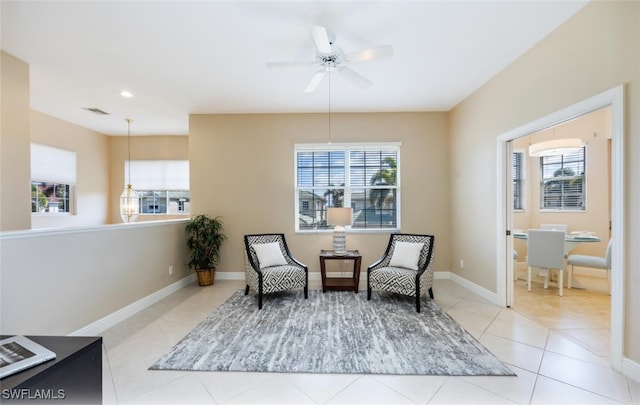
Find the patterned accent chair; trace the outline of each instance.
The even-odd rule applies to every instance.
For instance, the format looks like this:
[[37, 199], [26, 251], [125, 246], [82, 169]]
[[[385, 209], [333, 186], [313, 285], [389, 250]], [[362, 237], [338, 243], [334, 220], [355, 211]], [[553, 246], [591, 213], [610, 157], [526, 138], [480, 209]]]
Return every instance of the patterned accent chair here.
[[431, 235], [409, 234], [398, 234], [390, 234], [389, 243], [383, 256], [376, 262], [368, 267], [367, 276], [367, 299], [371, 300], [372, 289], [388, 291], [414, 297], [416, 301], [416, 311], [420, 313], [420, 295], [428, 291], [430, 298], [434, 297], [432, 288], [434, 272], [433, 268], [434, 258], [434, 245], [435, 237]]
[[250, 289], [258, 294], [258, 307], [262, 309], [263, 294], [288, 290], [303, 287], [305, 299], [308, 299], [308, 268], [292, 256], [287, 246], [284, 234], [253, 234], [244, 236], [245, 250], [245, 278], [246, 282], [245, 295], [249, 293]]

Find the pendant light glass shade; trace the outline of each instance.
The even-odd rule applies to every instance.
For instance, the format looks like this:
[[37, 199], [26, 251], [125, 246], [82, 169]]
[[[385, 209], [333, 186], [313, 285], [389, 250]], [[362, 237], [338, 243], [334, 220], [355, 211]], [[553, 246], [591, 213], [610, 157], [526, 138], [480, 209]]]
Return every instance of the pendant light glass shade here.
[[122, 220], [126, 223], [135, 221], [138, 215], [139, 211], [139, 201], [137, 192], [133, 188], [131, 184], [127, 184], [120, 197], [120, 213]]
[[133, 188], [131, 181], [131, 176], [130, 172], [131, 164], [131, 157], [130, 150], [131, 152], [130, 137], [130, 125], [133, 119], [127, 118], [125, 120], [128, 126], [128, 181], [126, 186], [120, 196], [120, 214], [123, 222], [127, 223], [135, 221], [139, 213], [139, 201], [137, 192]]
[[556, 139], [537, 143], [529, 145], [529, 155], [534, 157], [551, 156], [555, 156], [565, 154], [578, 152], [584, 145], [583, 140], [578, 138], [564, 138], [562, 139]]

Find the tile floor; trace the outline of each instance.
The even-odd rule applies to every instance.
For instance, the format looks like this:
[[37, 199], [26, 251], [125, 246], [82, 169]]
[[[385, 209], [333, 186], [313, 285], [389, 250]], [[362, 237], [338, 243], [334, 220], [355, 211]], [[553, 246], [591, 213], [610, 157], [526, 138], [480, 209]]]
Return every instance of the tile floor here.
[[[428, 376], [288, 374], [262, 373], [149, 371], [148, 367], [234, 292], [244, 286], [242, 281], [218, 280], [210, 287], [188, 286], [104, 332], [103, 380], [103, 404], [395, 404], [640, 404], [640, 384], [624, 377], [608, 366], [608, 345], [598, 344], [589, 329], [601, 331], [609, 326], [599, 318], [595, 326], [584, 321], [590, 319], [580, 311], [580, 291], [575, 289], [564, 297], [564, 303], [576, 301], [575, 314], [567, 315], [571, 321], [566, 328], [551, 317], [534, 321], [537, 312], [553, 311], [543, 306], [533, 313], [528, 312], [533, 295], [552, 297], [558, 292], [552, 288], [545, 292], [540, 286], [531, 293], [526, 292], [526, 281], [516, 281], [516, 301], [513, 309], [500, 308], [449, 280], [435, 280], [434, 289], [437, 303], [498, 357], [517, 373], [518, 377], [462, 377]], [[589, 305], [599, 305], [608, 300], [608, 294], [602, 293], [598, 302]], [[310, 282], [310, 288], [319, 288], [319, 283]], [[608, 340], [607, 332], [599, 334]]]

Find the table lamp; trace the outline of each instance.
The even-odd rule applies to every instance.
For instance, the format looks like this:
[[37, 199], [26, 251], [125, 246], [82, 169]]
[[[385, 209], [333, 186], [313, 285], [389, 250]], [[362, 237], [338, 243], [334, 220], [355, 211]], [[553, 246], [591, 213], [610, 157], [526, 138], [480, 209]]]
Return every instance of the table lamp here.
[[352, 221], [352, 208], [328, 208], [327, 217], [327, 224], [335, 226], [333, 234], [333, 249], [335, 253], [347, 253], [346, 244], [346, 234], [345, 225], [351, 225]]

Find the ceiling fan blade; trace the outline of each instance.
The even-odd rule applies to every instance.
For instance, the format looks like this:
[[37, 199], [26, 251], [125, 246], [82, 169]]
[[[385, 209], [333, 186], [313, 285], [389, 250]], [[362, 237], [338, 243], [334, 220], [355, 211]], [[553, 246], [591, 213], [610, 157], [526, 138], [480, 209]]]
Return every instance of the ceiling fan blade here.
[[359, 62], [368, 61], [379, 58], [385, 57], [389, 57], [393, 55], [393, 49], [391, 45], [382, 45], [379, 46], [363, 49], [359, 51], [349, 53], [345, 55], [345, 59], [350, 62]]
[[338, 71], [345, 77], [350, 80], [354, 83], [362, 87], [366, 87], [372, 84], [370, 80], [348, 67], [344, 66], [339, 68], [338, 67]]
[[308, 66], [313, 65], [317, 63], [318, 62], [314, 60], [311, 60], [307, 61], [290, 61], [270, 62], [266, 62], [266, 67], [278, 67], [299, 66]]
[[310, 26], [310, 32], [311, 36], [319, 52], [327, 54], [332, 52], [330, 43], [327, 32], [325, 28], [321, 26]]
[[305, 93], [309, 93], [314, 92], [317, 87], [324, 77], [326, 73], [327, 72], [323, 69], [322, 69], [315, 74], [304, 90]]

